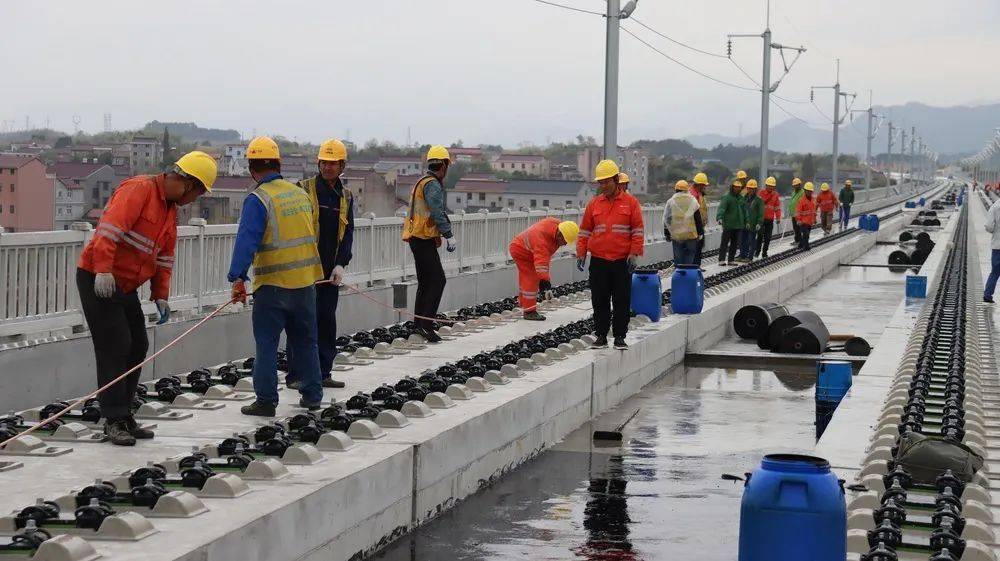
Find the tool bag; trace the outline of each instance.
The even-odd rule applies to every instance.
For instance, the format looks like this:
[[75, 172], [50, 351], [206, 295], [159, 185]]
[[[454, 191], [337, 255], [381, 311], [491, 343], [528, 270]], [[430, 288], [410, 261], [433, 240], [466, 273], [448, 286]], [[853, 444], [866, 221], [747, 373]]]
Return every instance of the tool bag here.
[[947, 470], [951, 470], [955, 476], [965, 482], [970, 482], [975, 473], [983, 467], [984, 459], [964, 444], [936, 436], [929, 436], [913, 431], [900, 436], [896, 464], [901, 466], [912, 476], [914, 483], [934, 485], [936, 478]]

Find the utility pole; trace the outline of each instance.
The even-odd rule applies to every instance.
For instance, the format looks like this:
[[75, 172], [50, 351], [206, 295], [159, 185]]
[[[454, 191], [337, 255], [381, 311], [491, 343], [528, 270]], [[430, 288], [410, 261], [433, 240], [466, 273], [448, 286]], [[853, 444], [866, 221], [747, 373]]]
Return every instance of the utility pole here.
[[620, 20], [628, 18], [636, 8], [637, 0], [630, 0], [622, 10], [620, 6], [620, 0], [607, 0], [606, 29], [606, 68], [605, 91], [604, 142], [604, 158], [617, 161], [618, 98], [619, 58], [620, 30]]
[[[849, 111], [845, 112], [843, 118], [840, 114], [840, 100], [842, 96], [854, 98], [857, 94], [841, 92], [841, 86], [839, 80], [840, 61], [837, 59], [836, 83], [832, 86], [813, 86], [812, 90], [819, 89], [833, 89], [834, 93], [833, 134], [831, 180], [834, 186], [838, 185], [839, 134], [839, 130], [840, 126], [846, 118]], [[813, 92], [811, 90], [811, 100], [813, 96]]]
[[888, 140], [887, 145], [887, 172], [886, 176], [887, 182], [887, 187], [891, 187], [892, 158], [893, 136], [894, 130], [892, 122], [888, 121], [888, 132], [887, 136]]
[[911, 181], [913, 180], [914, 172], [914, 151], [916, 136], [915, 130], [915, 126], [911, 126], [910, 143], [910, 152], [909, 169], [909, 173], [911, 177]]
[[900, 143], [900, 163], [899, 168], [900, 180], [900, 184], [902, 184], [904, 178], [906, 146], [907, 133], [905, 129], [901, 128], [900, 131], [901, 140]]
[[872, 101], [872, 93], [869, 89], [869, 107], [865, 110], [853, 110], [850, 114], [859, 113], [865, 113], [867, 117], [866, 151], [865, 160], [866, 167], [865, 172], [865, 185], [868, 190], [871, 186], [872, 154], [872, 141], [874, 137], [873, 130], [873, 121], [876, 116], [873, 112]]

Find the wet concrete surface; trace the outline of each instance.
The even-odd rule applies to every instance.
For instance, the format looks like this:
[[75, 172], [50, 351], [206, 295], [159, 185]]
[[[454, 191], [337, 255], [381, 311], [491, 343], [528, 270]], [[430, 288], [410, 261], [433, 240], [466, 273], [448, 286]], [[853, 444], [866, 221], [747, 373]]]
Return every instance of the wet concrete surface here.
[[[739, 512], [743, 484], [721, 479], [722, 473], [742, 474], [755, 468], [764, 454], [779, 452], [812, 452], [815, 441], [814, 373], [800, 371], [776, 372], [679, 366], [617, 408], [578, 429], [559, 444], [375, 556], [384, 561], [562, 559], [732, 561], [737, 555]], [[622, 445], [592, 441], [593, 430], [612, 430], [638, 408], [639, 414], [625, 427]]]

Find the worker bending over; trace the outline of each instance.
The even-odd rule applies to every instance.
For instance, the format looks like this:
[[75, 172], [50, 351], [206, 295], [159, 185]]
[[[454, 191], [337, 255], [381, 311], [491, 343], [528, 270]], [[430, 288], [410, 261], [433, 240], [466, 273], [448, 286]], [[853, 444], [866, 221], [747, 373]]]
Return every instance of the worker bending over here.
[[763, 221], [765, 209], [763, 200], [757, 195], [758, 185], [756, 179], [750, 179], [746, 185], [746, 192], [743, 198], [744, 216], [744, 224], [740, 247], [740, 261], [746, 263], [752, 262], [757, 238]]
[[672, 243], [674, 265], [696, 265], [695, 260], [698, 252], [698, 248], [704, 237], [704, 226], [699, 201], [690, 192], [690, 187], [686, 180], [680, 180], [675, 183], [675, 193], [666, 203], [663, 216], [664, 232], [665, 238]]
[[740, 193], [743, 188], [743, 183], [737, 179], [732, 182], [730, 189], [720, 200], [717, 211], [717, 221], [723, 228], [720, 241], [719, 256], [719, 266], [736, 265], [735, 257], [740, 243], [741, 232], [745, 224], [744, 206]]
[[799, 232], [799, 242], [798, 246], [800, 249], [809, 250], [810, 246], [809, 241], [812, 227], [816, 224], [817, 204], [813, 197], [814, 189], [812, 182], [807, 182], [804, 187], [802, 196], [797, 203], [794, 219], [798, 226]]
[[[148, 348], [145, 320], [136, 290], [150, 280], [151, 297], [159, 313], [159, 324], [165, 323], [171, 314], [168, 299], [177, 233], [177, 208], [190, 203], [212, 188], [217, 175], [215, 158], [196, 150], [181, 157], [170, 172], [152, 176], [136, 176], [123, 181], [109, 200], [92, 237], [80, 256], [76, 276], [81, 307], [90, 332], [95, 353], [98, 387], [104, 386], [145, 359]], [[139, 427], [131, 412], [141, 370], [136, 371], [98, 394], [102, 416], [106, 419], [104, 431], [111, 443], [117, 445], [134, 445], [137, 439], [153, 438], [153, 432]]]
[[761, 191], [759, 195], [764, 205], [763, 221], [757, 236], [755, 251], [755, 255], [760, 257], [767, 258], [768, 254], [769, 245], [773, 232], [775, 221], [780, 223], [782, 215], [781, 202], [780, 196], [776, 189], [776, 179], [772, 176], [765, 179], [765, 188]]
[[[702, 172], [695, 174], [693, 187], [690, 191], [699, 203], [699, 211], [703, 228], [707, 228], [708, 222], [708, 204], [705, 200], [705, 194], [709, 185], [709, 181], [707, 175]], [[705, 237], [703, 234], [699, 239], [693, 264], [698, 266], [702, 271], [702, 260], [705, 243]]]
[[843, 189], [840, 192], [838, 196], [841, 211], [840, 218], [840, 230], [847, 228], [851, 215], [851, 208], [854, 202], [855, 198], [852, 181], [848, 179], [845, 181]]
[[839, 206], [836, 196], [830, 190], [828, 183], [822, 183], [820, 187], [820, 193], [816, 198], [816, 203], [819, 209], [822, 228], [824, 232], [824, 236], [830, 235], [832, 231], [834, 219], [834, 213]]
[[525, 320], [543, 321], [547, 319], [537, 311], [537, 302], [540, 296], [542, 300], [551, 299], [551, 258], [560, 246], [576, 243], [580, 227], [573, 221], [560, 221], [552, 216], [543, 219], [514, 237], [509, 246], [509, 251], [518, 269], [519, 287], [519, 302]]
[[[314, 225], [324, 278], [329, 282], [316, 284], [317, 339], [320, 372], [324, 388], [344, 388], [344, 382], [333, 379], [331, 373], [336, 354], [337, 324], [336, 318], [340, 287], [352, 256], [354, 225], [353, 195], [343, 184], [340, 178], [346, 167], [347, 151], [343, 142], [337, 139], [328, 139], [321, 144], [317, 158], [318, 174], [297, 183], [308, 195], [312, 206]], [[295, 378], [285, 377], [288, 388], [297, 389], [299, 383]]]
[[297, 384], [301, 397], [299, 405], [311, 410], [318, 409], [323, 396], [317, 345], [316, 281], [322, 278], [323, 271], [317, 247], [313, 211], [308, 195], [298, 186], [282, 179], [279, 148], [270, 137], [257, 137], [250, 142], [247, 151], [250, 175], [258, 185], [245, 199], [238, 227], [228, 278], [233, 285], [232, 296], [235, 301], [246, 303], [247, 293], [245, 283], [251, 262], [254, 269], [254, 305], [252, 311], [253, 332], [256, 345], [256, 359], [253, 366], [253, 385], [256, 396], [255, 402], [240, 409], [244, 415], [274, 416], [277, 403], [277, 353], [281, 332], [285, 332], [290, 355], [288, 373]]
[[795, 246], [799, 246], [801, 241], [801, 234], [798, 223], [796, 219], [796, 211], [799, 200], [803, 197], [804, 189], [803, 191], [801, 179], [795, 177], [792, 182], [792, 193], [787, 204], [787, 212], [791, 220], [794, 237]]
[[615, 348], [625, 350], [627, 346], [625, 339], [629, 323], [631, 274], [637, 265], [638, 257], [643, 254], [644, 236], [642, 212], [638, 201], [630, 194], [621, 190], [617, 180], [619, 172], [617, 164], [611, 160], [602, 160], [597, 164], [595, 172], [599, 193], [588, 202], [580, 227], [577, 243], [577, 269], [584, 271], [587, 254], [590, 253], [589, 280], [594, 314], [596, 339], [593, 348], [606, 348], [608, 331], [612, 330]]
[[454, 252], [457, 246], [447, 213], [442, 183], [450, 167], [450, 155], [445, 147], [440, 145], [429, 148], [427, 155], [427, 172], [414, 186], [411, 192], [409, 210], [403, 225], [402, 240], [407, 242], [413, 254], [417, 280], [417, 288], [414, 308], [416, 331], [431, 344], [442, 341], [435, 331], [432, 318], [436, 316], [446, 282], [446, 278], [438, 251], [444, 237], [447, 251]]

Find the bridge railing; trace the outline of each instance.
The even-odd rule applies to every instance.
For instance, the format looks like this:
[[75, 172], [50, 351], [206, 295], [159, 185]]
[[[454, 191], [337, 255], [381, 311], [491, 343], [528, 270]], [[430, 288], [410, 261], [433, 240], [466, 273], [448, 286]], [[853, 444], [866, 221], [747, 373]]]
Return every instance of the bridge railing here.
[[[74, 230], [24, 233], [0, 233], [0, 338], [15, 338], [23, 335], [83, 326], [75, 278], [77, 261], [82, 250], [94, 234], [89, 225], [81, 223]], [[171, 306], [175, 311], [196, 310], [220, 304], [229, 298], [230, 284], [226, 277], [238, 225], [205, 225], [201, 219], [193, 219], [191, 225], [179, 226], [175, 263], [171, 283]], [[460, 213], [451, 215], [459, 249], [453, 253], [442, 252], [442, 261], [447, 274], [506, 265], [509, 261], [508, 244], [515, 235], [546, 215], [579, 222], [583, 209], [548, 210]], [[401, 240], [402, 217], [356, 217], [352, 262], [347, 270], [346, 282], [360, 286], [394, 282], [415, 275], [411, 252]], [[646, 243], [663, 241], [663, 205], [643, 205]], [[898, 188], [858, 191], [857, 204], [892, 196]], [[709, 227], [715, 226], [716, 203], [709, 208]], [[147, 284], [139, 290], [144, 303], [150, 297]], [[570, 247], [562, 247], [559, 254], [566, 255], [575, 251]], [[146, 302], [146, 313], [154, 313], [153, 305]]]

